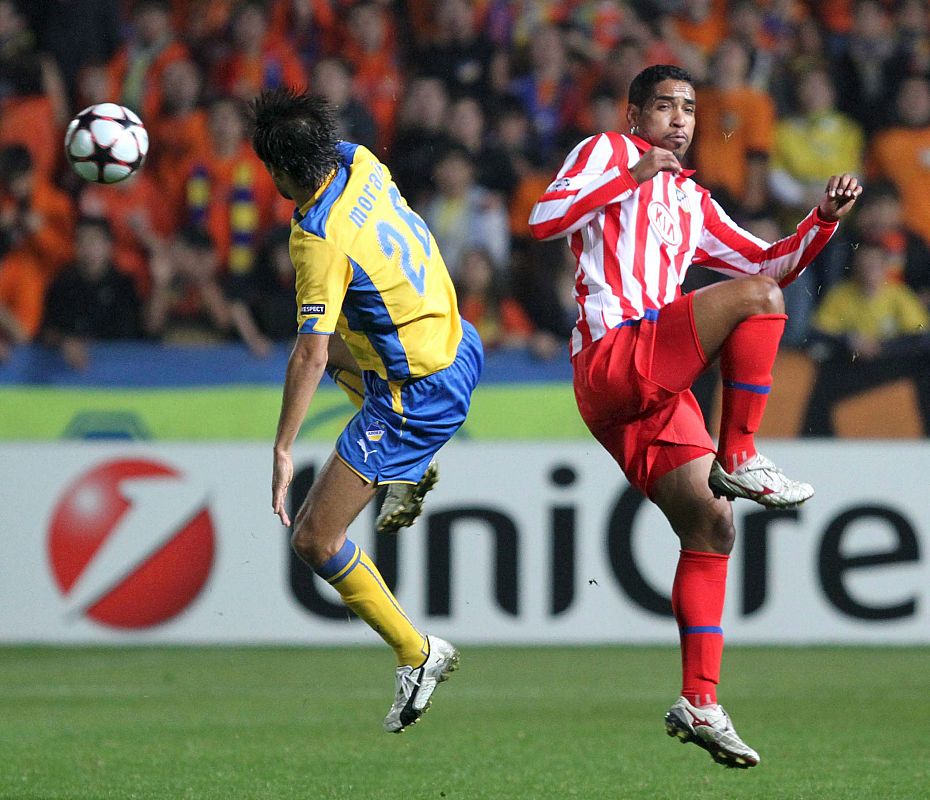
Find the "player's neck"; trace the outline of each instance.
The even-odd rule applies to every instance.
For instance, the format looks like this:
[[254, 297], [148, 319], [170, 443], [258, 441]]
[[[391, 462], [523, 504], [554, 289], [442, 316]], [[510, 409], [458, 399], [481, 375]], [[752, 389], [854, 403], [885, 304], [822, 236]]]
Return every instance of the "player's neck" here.
[[301, 209], [305, 206], [312, 200], [316, 193], [315, 191], [300, 186], [293, 191], [293, 199], [298, 209]]

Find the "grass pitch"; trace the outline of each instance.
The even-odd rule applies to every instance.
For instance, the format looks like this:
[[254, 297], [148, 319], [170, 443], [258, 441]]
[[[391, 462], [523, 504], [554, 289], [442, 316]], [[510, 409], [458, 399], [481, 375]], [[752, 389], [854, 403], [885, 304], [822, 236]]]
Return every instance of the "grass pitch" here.
[[728, 648], [721, 697], [744, 739], [761, 753], [762, 765], [747, 771], [723, 769], [695, 745], [682, 745], [665, 735], [661, 717], [678, 693], [678, 652], [671, 648], [463, 648], [461, 669], [436, 692], [434, 707], [419, 724], [400, 736], [383, 733], [380, 726], [393, 692], [391, 653], [386, 648], [345, 650], [281, 648], [0, 648], [0, 798], [128, 798], [408, 800], [532, 800], [553, 798], [688, 799], [927, 798], [930, 794], [930, 765], [925, 748], [930, 729], [926, 707], [930, 689], [930, 648]]

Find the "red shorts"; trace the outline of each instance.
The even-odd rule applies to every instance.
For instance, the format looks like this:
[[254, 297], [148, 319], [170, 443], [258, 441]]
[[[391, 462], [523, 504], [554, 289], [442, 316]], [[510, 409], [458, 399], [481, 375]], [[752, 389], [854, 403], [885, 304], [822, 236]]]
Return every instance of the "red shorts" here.
[[648, 495], [654, 482], [669, 471], [715, 450], [700, 409], [690, 387], [708, 364], [695, 330], [691, 295], [685, 295], [645, 318], [616, 327], [576, 355], [573, 360], [575, 394], [581, 416], [595, 437], [617, 461], [630, 483]]

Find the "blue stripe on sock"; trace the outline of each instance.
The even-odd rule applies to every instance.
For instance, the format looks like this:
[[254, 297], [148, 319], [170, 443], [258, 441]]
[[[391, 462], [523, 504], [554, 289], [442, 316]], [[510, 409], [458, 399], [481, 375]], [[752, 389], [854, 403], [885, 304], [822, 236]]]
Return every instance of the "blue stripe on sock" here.
[[748, 391], [760, 394], [769, 394], [771, 390], [771, 385], [759, 385], [739, 382], [728, 380], [724, 380], [722, 385], [726, 388], [736, 389]]
[[345, 568], [354, 557], [357, 563], [361, 550], [357, 548], [356, 544], [347, 538], [342, 548], [322, 565], [316, 568], [315, 571], [321, 577], [328, 580]]
[[337, 578], [329, 580], [330, 584], [334, 586], [339, 583], [355, 570], [356, 566], [360, 563], [362, 551], [359, 547], [356, 556], [348, 568], [345, 569]]
[[692, 626], [688, 627], [683, 627], [679, 629], [682, 634], [715, 634], [722, 635], [723, 633], [722, 627], [718, 626]]

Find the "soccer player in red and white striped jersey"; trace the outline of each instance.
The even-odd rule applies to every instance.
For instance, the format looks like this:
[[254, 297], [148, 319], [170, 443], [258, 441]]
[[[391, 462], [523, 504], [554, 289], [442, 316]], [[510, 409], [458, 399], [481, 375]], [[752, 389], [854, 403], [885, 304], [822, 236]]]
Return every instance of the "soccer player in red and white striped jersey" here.
[[[683, 676], [682, 695], [665, 716], [668, 734], [704, 747], [721, 764], [746, 768], [757, 764], [760, 756], [740, 739], [716, 698], [723, 644], [721, 623], [728, 558], [735, 535], [729, 499], [744, 497], [770, 507], [794, 507], [814, 494], [811, 486], [790, 479], [755, 449], [754, 441], [771, 384], [771, 372], [786, 319], [781, 289], [797, 277], [825, 245], [862, 190], [853, 175], [831, 176], [819, 205], [800, 222], [795, 233], [771, 245], [738, 227], [680, 163], [693, 138], [697, 105], [692, 78], [677, 66], [659, 65], [644, 70], [631, 83], [627, 113], [629, 133], [608, 132], [585, 139], [574, 148], [530, 215], [530, 226], [537, 239], [567, 238], [577, 261], [574, 291], [580, 313], [570, 341], [576, 398], [587, 427], [617, 461], [629, 480], [661, 508], [681, 542], [681, 553], [673, 585], [672, 606], [681, 634]], [[715, 448], [690, 388], [695, 378], [718, 356], [724, 385], [719, 444]], [[681, 285], [692, 264], [737, 277], [682, 296]]]

